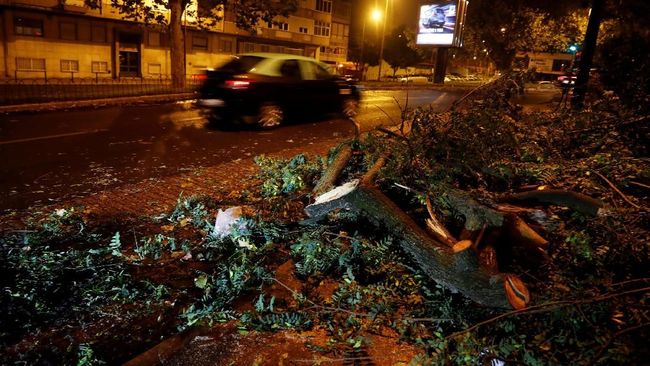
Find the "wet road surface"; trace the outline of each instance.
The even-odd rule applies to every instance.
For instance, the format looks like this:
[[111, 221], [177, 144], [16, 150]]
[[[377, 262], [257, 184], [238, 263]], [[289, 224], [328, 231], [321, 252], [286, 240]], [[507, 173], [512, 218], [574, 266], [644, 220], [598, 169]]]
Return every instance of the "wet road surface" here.
[[[92, 110], [77, 110], [0, 116], [0, 212], [53, 203], [69, 198], [78, 197], [125, 184], [172, 175], [198, 171], [201, 167], [212, 166], [238, 159], [249, 159], [255, 156], [316, 143], [320, 141], [351, 136], [354, 130], [350, 121], [334, 116], [327, 116], [312, 120], [294, 121], [277, 129], [267, 131], [251, 130], [225, 130], [207, 127], [205, 120], [189, 102], [160, 105], [114, 107]], [[406, 105], [407, 90], [365, 91], [358, 120], [363, 131], [399, 122], [400, 108]], [[461, 95], [431, 90], [408, 90], [408, 107], [429, 105], [439, 111], [447, 108]]]

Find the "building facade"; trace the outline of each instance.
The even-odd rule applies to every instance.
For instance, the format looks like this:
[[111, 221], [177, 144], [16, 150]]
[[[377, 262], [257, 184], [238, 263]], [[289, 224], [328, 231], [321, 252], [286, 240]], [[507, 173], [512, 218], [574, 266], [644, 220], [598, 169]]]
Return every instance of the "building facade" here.
[[[111, 0], [102, 0], [99, 8], [91, 9], [81, 0], [0, 0], [0, 78], [8, 79], [115, 78], [166, 78], [170, 76], [170, 42], [165, 28], [125, 19], [111, 4]], [[218, 14], [224, 19], [206, 30], [199, 27], [197, 18], [186, 14], [196, 14], [196, 2], [189, 5], [183, 20], [186, 71], [189, 77], [222, 63], [234, 54], [248, 52], [279, 52], [309, 56], [334, 64], [345, 61], [349, 36], [350, 0], [300, 0], [299, 10], [288, 17], [275, 19], [280, 24], [259, 24], [254, 33], [237, 28], [233, 14], [227, 12]], [[169, 13], [164, 9], [159, 9], [160, 15], [167, 18]]]

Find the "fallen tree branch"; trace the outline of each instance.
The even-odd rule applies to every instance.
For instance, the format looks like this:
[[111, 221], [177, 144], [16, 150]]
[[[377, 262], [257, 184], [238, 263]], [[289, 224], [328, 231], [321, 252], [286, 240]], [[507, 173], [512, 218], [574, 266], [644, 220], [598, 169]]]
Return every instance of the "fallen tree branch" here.
[[328, 191], [334, 186], [340, 175], [352, 156], [352, 151], [351, 146], [347, 145], [342, 147], [332, 162], [325, 171], [314, 188], [313, 192], [315, 196], [317, 196]]
[[517, 193], [513, 194], [505, 199], [507, 201], [514, 201], [540, 203], [551, 204], [567, 207], [587, 215], [596, 216], [604, 206], [603, 202], [577, 192], [552, 189], [546, 189]]
[[603, 175], [597, 171], [593, 171], [594, 173], [595, 174], [605, 181], [610, 187], [613, 190], [621, 196], [625, 202], [626, 202], [637, 209], [648, 211], [648, 209], [644, 207], [642, 207], [638, 205], [633, 202], [622, 192], [608, 179]]
[[650, 189], [650, 185], [648, 185], [633, 181], [630, 181], [629, 184], [637, 186], [643, 188]]
[[386, 162], [386, 157], [382, 156], [381, 156], [366, 173], [361, 179], [361, 184], [372, 184], [376, 176], [379, 172], [384, 166]]
[[336, 209], [347, 209], [354, 210], [364, 215], [378, 226], [383, 227], [395, 234], [399, 244], [415, 261], [423, 271], [432, 279], [453, 291], [457, 291], [480, 304], [492, 307], [507, 308], [511, 306], [506, 295], [505, 277], [501, 274], [493, 274], [491, 269], [481, 267], [474, 251], [466, 251], [456, 254], [444, 243], [433, 239], [393, 202], [381, 192], [374, 187], [356, 182], [351, 182], [342, 187], [339, 187], [319, 197], [314, 204], [307, 206], [305, 210], [310, 217], [323, 217], [329, 212]]

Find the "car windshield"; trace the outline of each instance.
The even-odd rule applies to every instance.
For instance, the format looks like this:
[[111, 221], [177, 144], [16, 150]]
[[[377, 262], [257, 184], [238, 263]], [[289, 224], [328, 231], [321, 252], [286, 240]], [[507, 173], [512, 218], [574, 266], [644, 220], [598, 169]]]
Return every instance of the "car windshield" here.
[[260, 62], [265, 58], [256, 56], [240, 56], [235, 58], [218, 69], [221, 71], [236, 74], [245, 73], [249, 71], [253, 68]]

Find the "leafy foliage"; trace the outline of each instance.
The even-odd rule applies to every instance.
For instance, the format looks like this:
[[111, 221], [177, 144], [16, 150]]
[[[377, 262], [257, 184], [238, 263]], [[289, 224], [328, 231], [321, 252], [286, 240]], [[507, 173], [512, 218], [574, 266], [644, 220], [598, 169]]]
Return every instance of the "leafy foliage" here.
[[262, 195], [265, 197], [275, 197], [281, 195], [287, 195], [299, 191], [308, 185], [312, 186], [320, 175], [323, 168], [323, 161], [317, 158], [310, 162], [305, 155], [299, 154], [288, 160], [282, 159], [273, 159], [262, 156], [255, 157], [255, 162], [260, 168], [259, 178], [263, 180], [262, 187]]

